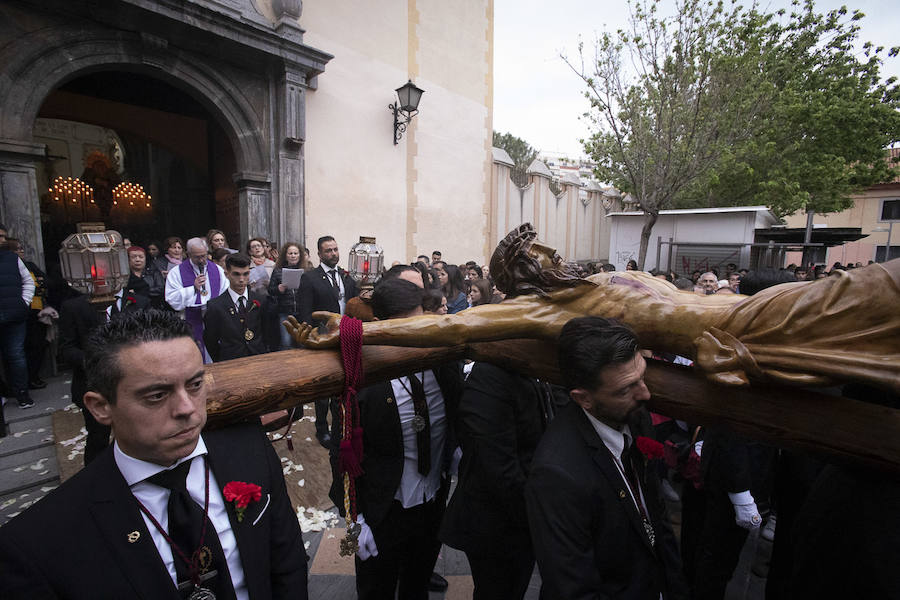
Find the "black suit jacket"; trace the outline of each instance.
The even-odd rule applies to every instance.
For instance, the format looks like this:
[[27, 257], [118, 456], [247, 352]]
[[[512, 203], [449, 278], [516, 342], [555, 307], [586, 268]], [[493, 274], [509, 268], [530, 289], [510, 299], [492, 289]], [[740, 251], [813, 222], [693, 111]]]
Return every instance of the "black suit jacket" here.
[[[313, 270], [304, 272], [301, 278], [299, 293], [299, 311], [297, 317], [300, 321], [310, 324], [314, 324], [312, 318], [312, 311], [327, 311], [340, 314], [339, 298], [331, 283], [331, 279], [326, 274], [321, 264]], [[339, 268], [345, 292], [345, 302], [357, 296], [358, 292], [355, 281], [343, 270]]]
[[[404, 458], [403, 438], [396, 401], [391, 384], [388, 380], [365, 388], [359, 394], [360, 419], [363, 430], [363, 441], [364, 453], [362, 463], [363, 474], [357, 481], [358, 511], [364, 514], [367, 524], [375, 530], [387, 515], [401, 481]], [[448, 430], [448, 443], [444, 445], [447, 452], [452, 454], [452, 425], [463, 382], [460, 364], [455, 362], [444, 365], [433, 370], [444, 399]], [[343, 479], [338, 470], [337, 453], [332, 451], [333, 482], [330, 492], [330, 497], [343, 515]], [[331, 436], [338, 441], [341, 437], [340, 423], [334, 423]]]
[[[0, 597], [9, 600], [77, 599], [94, 600], [133, 598], [148, 600], [176, 599], [180, 598], [158, 553], [134, 497], [115, 463], [113, 448], [109, 447], [92, 463], [39, 502], [0, 529]], [[231, 481], [253, 482], [262, 487], [262, 500], [248, 506], [241, 523], [235, 517], [233, 503], [226, 504], [240, 554], [250, 598], [307, 598], [307, 559], [297, 519], [287, 494], [279, 460], [259, 425], [245, 425], [204, 433], [210, 467], [221, 487]], [[140, 533], [137, 542], [128, 542], [130, 532]]]
[[[656, 537], [655, 548], [649, 543], [640, 515], [610, 454], [579, 405], [573, 402], [560, 411], [544, 435], [535, 454], [525, 492], [529, 524], [543, 583], [543, 593], [547, 598], [571, 600], [604, 598], [658, 600], [661, 591], [666, 599], [687, 597], [676, 541], [666, 518], [656, 469], [645, 467], [642, 460], [634, 460]], [[641, 422], [631, 426], [633, 436], [648, 435], [650, 430], [649, 415], [641, 410]]]
[[[241, 316], [229, 293], [227, 291], [208, 302], [204, 318], [203, 340], [210, 357], [216, 362], [265, 353], [266, 349], [263, 326], [263, 308], [266, 298], [258, 293], [250, 292], [248, 306], [244, 325], [240, 322]], [[255, 334], [249, 342], [245, 337], [246, 328]], [[259, 306], [253, 305], [253, 300], [259, 301]]]
[[442, 541], [452, 547], [483, 555], [506, 556], [511, 548], [531, 546], [525, 505], [524, 488], [534, 453], [553, 412], [546, 407], [549, 402], [554, 409], [568, 403], [568, 395], [561, 389], [483, 362], [477, 362], [467, 380], [457, 412], [456, 432], [463, 451], [459, 469], [458, 483], [445, 513], [440, 536]]
[[84, 369], [84, 350], [87, 338], [92, 330], [102, 324], [104, 320], [99, 310], [90, 305], [88, 297], [84, 295], [79, 295], [63, 302], [60, 309], [59, 328], [60, 351], [64, 359], [73, 369], [71, 389], [73, 402], [81, 408], [82, 399], [86, 390], [86, 375]]

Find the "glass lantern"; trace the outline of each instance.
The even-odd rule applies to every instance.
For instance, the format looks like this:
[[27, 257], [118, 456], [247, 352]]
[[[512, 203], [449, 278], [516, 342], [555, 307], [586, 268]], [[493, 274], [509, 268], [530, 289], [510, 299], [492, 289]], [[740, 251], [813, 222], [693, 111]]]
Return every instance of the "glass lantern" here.
[[102, 232], [75, 233], [69, 236], [63, 241], [59, 254], [63, 276], [73, 288], [90, 296], [92, 302], [111, 302], [115, 293], [122, 289], [128, 281], [130, 273], [127, 250], [124, 246], [121, 234], [116, 231], [109, 230]]
[[351, 277], [362, 287], [372, 288], [376, 280], [380, 275], [383, 267], [384, 255], [383, 249], [377, 244], [375, 237], [360, 236], [359, 242], [353, 245], [350, 251], [348, 262], [348, 270]]

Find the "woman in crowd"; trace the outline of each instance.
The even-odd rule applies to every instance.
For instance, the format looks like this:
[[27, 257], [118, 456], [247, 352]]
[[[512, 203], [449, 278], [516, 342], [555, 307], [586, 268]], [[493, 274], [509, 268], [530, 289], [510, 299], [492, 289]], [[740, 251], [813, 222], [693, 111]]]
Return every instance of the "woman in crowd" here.
[[218, 248], [225, 248], [229, 253], [233, 253], [237, 251], [229, 248], [227, 242], [225, 234], [221, 230], [215, 229], [210, 229], [207, 233], [206, 238], [209, 251], [212, 252]]
[[[275, 266], [274, 262], [266, 257], [265, 245], [268, 243], [262, 238], [257, 237], [249, 239], [246, 249], [248, 255], [251, 259], [251, 268], [250, 287], [251, 291], [261, 292], [266, 290], [272, 273]], [[265, 272], [261, 275], [257, 267], [262, 267]]]
[[484, 279], [478, 279], [470, 282], [469, 305], [472, 306], [477, 306], [483, 304], [488, 304], [492, 303], [492, 292], [490, 282]]
[[153, 266], [156, 260], [160, 254], [159, 244], [155, 242], [151, 242], [146, 245], [146, 257], [148, 265]]
[[184, 254], [183, 241], [178, 236], [171, 236], [165, 239], [164, 244], [166, 250], [165, 254], [157, 258], [154, 265], [165, 277], [171, 269], [178, 268], [184, 259]]
[[448, 314], [454, 314], [468, 308], [468, 302], [465, 290], [465, 283], [461, 272], [457, 266], [438, 261], [435, 265], [435, 269], [442, 287], [445, 297], [447, 298]]
[[216, 248], [210, 251], [210, 259], [217, 264], [224, 270], [225, 268], [225, 259], [232, 253], [226, 248]]
[[278, 349], [283, 350], [292, 348], [292, 340], [286, 329], [279, 324], [291, 315], [296, 316], [299, 311], [299, 288], [287, 288], [282, 282], [283, 278], [283, 269], [307, 269], [311, 267], [305, 260], [305, 254], [301, 245], [293, 242], [288, 242], [282, 248], [268, 285], [268, 293], [274, 306], [274, 313], [277, 317], [280, 343]]
[[626, 267], [626, 271], [634, 271], [638, 270], [638, 267], [636, 261], [632, 259], [627, 262]]
[[447, 303], [446, 298], [440, 289], [430, 288], [426, 288], [423, 298], [423, 311], [427, 314], [431, 314], [442, 315], [447, 314]]
[[164, 305], [165, 283], [165, 278], [158, 269], [148, 266], [144, 249], [138, 246], [132, 246], [127, 249], [130, 270], [129, 279], [125, 287], [128, 292], [142, 295], [149, 298], [152, 308], [162, 309]]

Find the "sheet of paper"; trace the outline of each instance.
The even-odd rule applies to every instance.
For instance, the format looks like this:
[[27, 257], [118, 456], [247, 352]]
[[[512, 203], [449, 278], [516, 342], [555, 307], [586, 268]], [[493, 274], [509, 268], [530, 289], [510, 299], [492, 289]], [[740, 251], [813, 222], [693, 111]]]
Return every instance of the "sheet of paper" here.
[[249, 283], [253, 284], [261, 280], [266, 280], [270, 277], [264, 265], [257, 265], [250, 269], [249, 279]]
[[294, 269], [284, 268], [282, 271], [282, 284], [288, 289], [298, 289], [300, 284], [301, 277], [304, 272], [304, 269]]

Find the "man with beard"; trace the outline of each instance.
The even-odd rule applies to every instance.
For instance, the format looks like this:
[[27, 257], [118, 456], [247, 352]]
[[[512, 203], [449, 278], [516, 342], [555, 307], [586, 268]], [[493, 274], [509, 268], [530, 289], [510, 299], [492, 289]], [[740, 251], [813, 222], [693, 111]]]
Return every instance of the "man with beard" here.
[[[667, 282], [638, 271], [601, 273], [582, 279], [553, 249], [539, 242], [533, 226], [524, 223], [500, 241], [489, 265], [497, 288], [507, 295], [503, 303], [478, 306], [454, 315], [434, 315], [364, 324], [363, 344], [431, 347], [520, 338], [555, 341], [567, 320], [584, 315], [615, 318], [631, 327], [645, 347], [696, 359], [695, 363], [712, 381], [730, 385], [746, 385], [752, 380], [797, 385], [821, 385], [850, 378], [900, 392], [900, 378], [895, 367], [900, 361], [896, 340], [900, 338], [900, 319], [893, 301], [900, 293], [900, 259], [843, 272], [810, 285], [795, 282], [776, 286], [749, 298], [735, 294], [702, 296], [682, 292]], [[327, 348], [339, 345], [339, 315], [316, 313], [311, 316], [328, 321], [324, 333], [289, 319], [288, 327], [295, 341], [308, 347]]]
[[530, 528], [543, 585], [542, 597], [570, 599], [612, 597], [668, 600], [687, 597], [676, 540], [666, 518], [657, 470], [639, 451], [640, 438], [653, 436], [649, 414], [642, 406], [651, 396], [643, 380], [646, 364], [632, 330], [614, 321], [597, 317], [573, 319], [564, 326], [559, 339], [559, 367], [572, 402], [562, 409], [548, 428], [536, 450], [524, 492]]
[[[302, 322], [315, 326], [321, 324], [315, 318], [314, 311], [326, 311], [343, 316], [348, 301], [358, 295], [356, 283], [338, 264], [340, 257], [338, 245], [332, 235], [318, 238], [317, 245], [320, 262], [319, 266], [302, 274], [299, 290], [299, 310], [298, 317]], [[332, 440], [329, 432], [327, 418], [330, 406], [333, 423], [338, 421], [338, 403], [325, 397], [315, 401], [316, 419], [316, 436], [320, 444], [326, 448], [330, 448]]]

